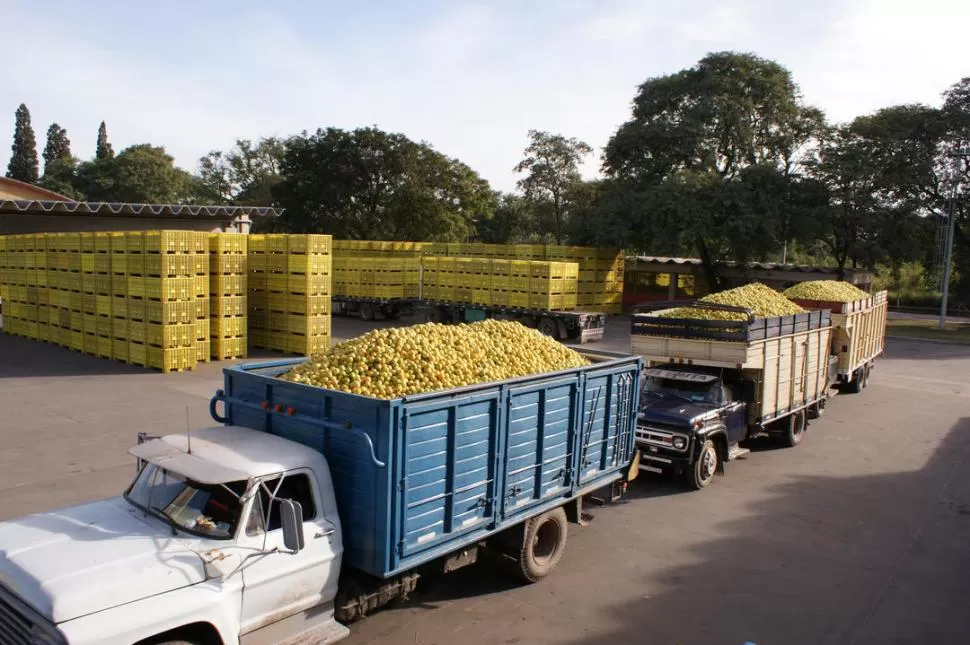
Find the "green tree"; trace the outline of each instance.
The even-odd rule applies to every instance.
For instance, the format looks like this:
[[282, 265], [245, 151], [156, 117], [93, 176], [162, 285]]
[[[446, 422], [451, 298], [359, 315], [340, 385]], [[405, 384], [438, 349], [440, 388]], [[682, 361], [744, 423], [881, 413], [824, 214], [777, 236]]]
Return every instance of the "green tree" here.
[[384, 132], [375, 128], [364, 128], [351, 131], [330, 128], [289, 138], [281, 166], [281, 180], [271, 189], [275, 199], [286, 211], [280, 224], [292, 232], [322, 232], [348, 239], [382, 239], [448, 241], [463, 241], [472, 234], [474, 224], [489, 218], [494, 207], [493, 194], [487, 183], [467, 166], [436, 151], [427, 144], [414, 142], [400, 134]]
[[45, 148], [42, 155], [45, 163], [45, 173], [48, 164], [51, 164], [57, 160], [71, 158], [70, 141], [67, 135], [67, 131], [56, 123], [52, 123], [48, 128]]
[[954, 287], [957, 297], [965, 303], [970, 303], [970, 232], [968, 228], [970, 220], [970, 158], [949, 156], [953, 153], [970, 148], [970, 77], [965, 77], [950, 87], [943, 95], [944, 101], [941, 110], [944, 132], [936, 173], [942, 178], [941, 198], [945, 208], [949, 209], [949, 201], [952, 197], [955, 222], [954, 233], [953, 264], [956, 274]]
[[254, 145], [250, 140], [237, 140], [234, 149], [225, 152], [213, 151], [200, 159], [199, 181], [202, 189], [209, 199], [222, 203], [255, 206], [273, 206], [272, 188], [280, 179], [280, 170], [285, 150], [285, 141], [275, 138], [264, 138]]
[[99, 126], [96, 147], [96, 160], [106, 160], [114, 157], [114, 151], [112, 146], [108, 140], [107, 135], [106, 125], [104, 121], [102, 121]]
[[188, 202], [196, 189], [192, 176], [175, 166], [173, 158], [166, 153], [163, 147], [158, 147], [147, 144], [139, 144], [128, 147], [113, 158], [105, 158], [83, 163], [78, 168], [78, 187], [88, 200], [114, 202], [174, 204]]
[[[702, 259], [708, 283], [719, 285], [718, 267], [727, 259], [738, 260], [768, 256], [799, 235], [806, 235], [810, 225], [798, 218], [811, 218], [818, 208], [820, 188], [805, 178], [806, 165], [812, 160], [825, 125], [822, 112], [804, 104], [789, 71], [777, 63], [748, 54], [721, 51], [706, 56], [695, 66], [673, 74], [649, 79], [640, 86], [633, 104], [632, 118], [620, 127], [605, 147], [603, 169], [608, 178], [594, 211], [601, 223], [595, 226], [643, 251], [696, 253]], [[625, 212], [628, 231], [622, 231]]]
[[535, 214], [529, 201], [525, 198], [519, 195], [508, 193], [500, 193], [495, 196], [496, 202], [493, 216], [479, 222], [476, 227], [478, 240], [484, 243], [503, 244], [526, 243], [537, 231]]
[[38, 180], [39, 172], [39, 163], [37, 154], [35, 134], [31, 125], [30, 113], [26, 105], [22, 103], [15, 112], [15, 129], [12, 147], [12, 153], [8, 166], [6, 176], [13, 179], [29, 183], [33, 183]]
[[518, 181], [518, 186], [527, 198], [535, 204], [537, 211], [546, 213], [556, 244], [563, 244], [569, 224], [569, 220], [576, 206], [572, 199], [576, 187], [581, 181], [579, 166], [585, 156], [591, 154], [593, 150], [589, 145], [576, 139], [531, 129], [528, 134], [531, 143], [524, 150], [525, 158], [514, 168], [517, 173], [526, 173], [525, 177]]

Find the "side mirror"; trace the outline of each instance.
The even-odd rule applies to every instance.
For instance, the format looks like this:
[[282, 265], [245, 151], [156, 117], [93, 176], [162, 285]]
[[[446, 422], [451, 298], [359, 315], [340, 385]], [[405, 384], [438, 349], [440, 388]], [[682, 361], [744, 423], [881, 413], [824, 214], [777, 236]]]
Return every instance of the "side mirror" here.
[[300, 552], [305, 546], [305, 541], [303, 529], [303, 515], [301, 505], [297, 502], [287, 499], [279, 500], [281, 518], [284, 540], [284, 545], [289, 551]]

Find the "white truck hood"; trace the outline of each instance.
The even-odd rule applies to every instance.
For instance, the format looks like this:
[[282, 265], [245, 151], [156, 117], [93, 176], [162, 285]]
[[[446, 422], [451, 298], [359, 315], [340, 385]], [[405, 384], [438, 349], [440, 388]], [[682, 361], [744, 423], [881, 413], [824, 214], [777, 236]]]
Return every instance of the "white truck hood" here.
[[57, 623], [200, 582], [206, 578], [203, 560], [191, 547], [192, 537], [182, 541], [183, 533], [176, 537], [158, 520], [147, 518], [121, 498], [110, 499], [28, 516], [0, 523], [0, 580], [48, 618]]

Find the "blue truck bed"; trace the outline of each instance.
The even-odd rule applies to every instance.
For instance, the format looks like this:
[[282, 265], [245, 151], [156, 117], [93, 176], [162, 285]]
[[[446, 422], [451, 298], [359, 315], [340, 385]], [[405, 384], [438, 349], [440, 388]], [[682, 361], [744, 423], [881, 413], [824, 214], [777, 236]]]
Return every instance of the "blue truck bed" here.
[[[219, 422], [266, 431], [320, 450], [328, 460], [344, 532], [344, 564], [384, 579], [450, 552], [624, 477], [634, 455], [636, 414], [642, 358], [605, 352], [580, 351], [595, 363], [575, 369], [390, 400], [383, 400], [284, 381], [275, 377], [307, 359], [301, 358], [225, 367], [225, 387], [212, 398], [212, 416]], [[223, 416], [215, 410], [222, 401]]]

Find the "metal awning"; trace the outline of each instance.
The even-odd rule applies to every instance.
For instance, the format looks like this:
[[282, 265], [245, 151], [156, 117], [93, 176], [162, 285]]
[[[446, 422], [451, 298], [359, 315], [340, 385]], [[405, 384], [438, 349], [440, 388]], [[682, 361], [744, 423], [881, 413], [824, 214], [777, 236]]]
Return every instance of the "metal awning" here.
[[26, 214], [49, 215], [156, 217], [188, 218], [203, 217], [215, 218], [258, 217], [278, 217], [284, 210], [267, 207], [214, 205], [114, 203], [104, 202], [29, 200], [0, 200], [0, 214]]

